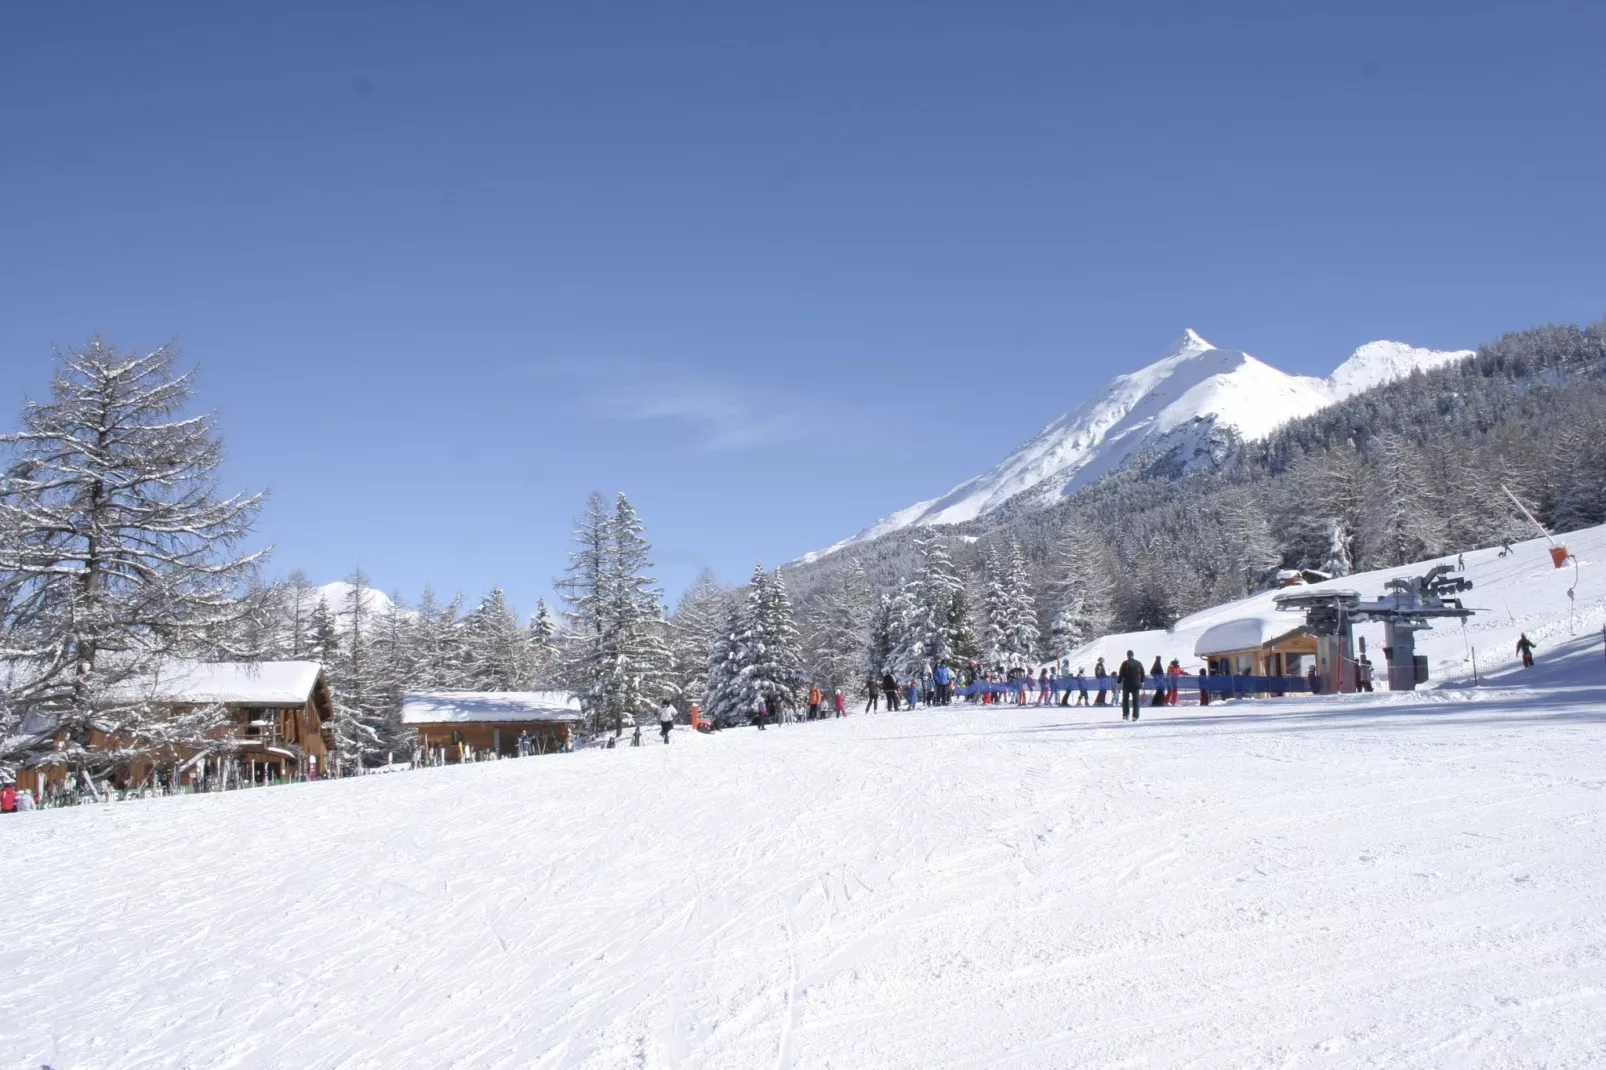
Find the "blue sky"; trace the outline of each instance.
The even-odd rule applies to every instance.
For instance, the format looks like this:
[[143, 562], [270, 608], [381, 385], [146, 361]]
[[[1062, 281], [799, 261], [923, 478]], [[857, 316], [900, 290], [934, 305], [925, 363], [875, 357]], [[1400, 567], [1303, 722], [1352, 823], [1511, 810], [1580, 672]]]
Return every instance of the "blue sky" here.
[[474, 597], [496, 582], [526, 611], [564, 565], [571, 521], [592, 489], [629, 492], [656, 543], [660, 575], [673, 592], [706, 565], [729, 581], [831, 542], [985, 468], [1115, 374], [1151, 359], [1185, 326], [1290, 370], [1325, 374], [1357, 345], [1382, 336], [1442, 348], [1472, 346], [1511, 328], [1606, 315], [1606, 4], [1060, 4], [160, 4], [0, 4], [0, 420], [44, 389], [51, 350], [98, 334], [129, 348], [178, 339], [227, 435], [230, 485], [272, 490], [260, 528], [281, 573], [299, 565], [321, 582], [362, 566], [377, 584], [414, 599], [425, 582]]

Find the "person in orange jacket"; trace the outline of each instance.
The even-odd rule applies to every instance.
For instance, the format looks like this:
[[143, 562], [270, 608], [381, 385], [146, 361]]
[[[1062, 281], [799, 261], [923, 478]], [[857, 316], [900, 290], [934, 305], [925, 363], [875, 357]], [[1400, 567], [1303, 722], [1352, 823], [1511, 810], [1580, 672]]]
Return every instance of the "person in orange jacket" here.
[[808, 710], [807, 719], [812, 721], [818, 718], [820, 707], [822, 700], [822, 694], [817, 684], [812, 685], [808, 695]]

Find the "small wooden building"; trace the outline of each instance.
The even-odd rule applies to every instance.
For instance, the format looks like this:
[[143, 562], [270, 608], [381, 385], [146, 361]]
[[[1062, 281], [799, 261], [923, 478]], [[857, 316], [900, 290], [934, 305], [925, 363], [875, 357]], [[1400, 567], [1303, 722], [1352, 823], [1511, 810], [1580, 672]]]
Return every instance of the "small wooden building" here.
[[419, 751], [429, 759], [449, 762], [518, 756], [520, 736], [527, 738], [530, 752], [540, 754], [562, 750], [572, 742], [574, 725], [582, 719], [578, 700], [566, 692], [535, 691], [531, 692], [455, 692], [409, 693], [404, 696], [401, 715], [402, 723], [417, 730]]
[[1262, 676], [1303, 676], [1316, 661], [1318, 642], [1302, 623], [1297, 623], [1285, 617], [1251, 617], [1224, 622], [1207, 629], [1196, 642], [1194, 653], [1208, 663], [1210, 674]]

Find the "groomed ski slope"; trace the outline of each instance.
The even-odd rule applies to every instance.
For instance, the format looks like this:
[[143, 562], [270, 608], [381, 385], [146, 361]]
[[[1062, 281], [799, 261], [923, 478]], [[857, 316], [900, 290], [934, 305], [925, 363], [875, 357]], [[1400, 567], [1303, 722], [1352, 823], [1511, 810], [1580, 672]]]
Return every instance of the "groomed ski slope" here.
[[1544, 642], [1537, 670], [1491, 665], [1482, 689], [1258, 701], [1151, 711], [1131, 726], [1104, 710], [961, 708], [675, 738], [674, 743], [251, 791], [0, 818], [0, 861], [8, 880], [0, 927], [0, 1066], [144, 1067], [1475, 1067], [1606, 1066], [1606, 668], [1598, 627]]

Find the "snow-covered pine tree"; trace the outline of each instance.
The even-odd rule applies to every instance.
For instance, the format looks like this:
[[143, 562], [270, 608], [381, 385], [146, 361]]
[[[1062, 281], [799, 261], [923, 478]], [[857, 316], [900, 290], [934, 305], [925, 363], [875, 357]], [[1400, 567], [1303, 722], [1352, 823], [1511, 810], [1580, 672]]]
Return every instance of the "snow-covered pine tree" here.
[[624, 716], [645, 715], [670, 694], [669, 663], [660, 595], [654, 580], [648, 575], [650, 548], [639, 519], [623, 493], [610, 513], [599, 495], [593, 494], [576, 526], [575, 536], [580, 548], [571, 554], [570, 571], [558, 585], [569, 604], [570, 627], [564, 668], [572, 690], [579, 696], [590, 730], [622, 732]]
[[1005, 639], [1006, 660], [1013, 664], [1027, 664], [1032, 660], [1038, 648], [1040, 635], [1037, 609], [1028, 575], [1026, 560], [1019, 541], [1012, 537], [1009, 542], [1009, 550], [1004, 573]]
[[842, 688], [846, 694], [854, 694], [864, 681], [866, 651], [870, 644], [869, 627], [874, 608], [869, 580], [862, 562], [855, 560], [835, 575], [828, 589], [813, 602], [806, 625], [805, 662], [810, 677], [826, 689]]
[[1091, 529], [1074, 515], [1070, 515], [1062, 526], [1054, 542], [1046, 586], [1051, 604], [1051, 640], [1056, 652], [1065, 654], [1107, 632], [1110, 622], [1112, 585], [1103, 547]]
[[340, 634], [334, 657], [327, 667], [334, 713], [332, 727], [338, 756], [343, 766], [363, 764], [380, 753], [388, 727], [387, 697], [378, 676], [373, 647], [375, 639], [374, 600], [366, 575], [359, 569], [348, 578], [346, 594], [334, 617]]
[[509, 691], [523, 689], [529, 674], [526, 639], [500, 587], [493, 587], [465, 619], [463, 629], [466, 660], [468, 689], [476, 691]]
[[779, 570], [765, 575], [760, 564], [755, 573], [756, 608], [755, 631], [760, 641], [750, 675], [756, 690], [777, 702], [781, 709], [802, 705], [806, 685], [802, 671], [801, 645], [785, 583]]
[[684, 705], [693, 702], [701, 703], [709, 690], [709, 666], [732, 599], [730, 590], [719, 584], [712, 571], [704, 570], [682, 596], [669, 621], [669, 642], [672, 665], [671, 675], [675, 690]]
[[529, 687], [542, 690], [554, 688], [554, 672], [556, 625], [545, 599], [540, 597], [527, 629], [525, 639]]
[[239, 552], [260, 505], [260, 495], [221, 496], [216, 486], [221, 444], [212, 415], [186, 412], [193, 395], [192, 374], [177, 372], [171, 348], [130, 356], [98, 341], [59, 356], [48, 403], [27, 405], [19, 432], [0, 437], [11, 459], [0, 484], [0, 654], [11, 665], [0, 700], [0, 762], [38, 762], [97, 772], [165, 747], [210, 748], [215, 719], [178, 718], [140, 698], [134, 682], [147, 677], [163, 657], [196, 655], [202, 637], [224, 631], [239, 619], [241, 596], [263, 555]]
[[705, 689], [701, 697], [704, 711], [717, 727], [728, 727], [747, 721], [754, 712], [754, 704], [749, 695], [741, 671], [744, 624], [742, 602], [730, 602], [723, 610], [724, 618], [711, 646], [706, 674]]
[[1367, 449], [1369, 488], [1363, 520], [1363, 540], [1368, 557], [1362, 564], [1368, 569], [1397, 566], [1439, 555], [1445, 548], [1445, 525], [1428, 496], [1416, 451], [1408, 440], [1392, 433], [1376, 436]]
[[982, 648], [985, 659], [995, 668], [1010, 660], [1011, 628], [1011, 600], [1005, 562], [994, 543], [989, 542], [983, 552], [984, 585], [982, 603]]
[[[964, 656], [969, 639], [964, 587], [941, 537], [922, 531], [915, 537], [916, 572], [905, 588], [908, 619], [893, 658], [903, 676], [912, 679], [921, 679], [940, 663], [955, 664]], [[1035, 620], [1031, 630], [1035, 637]]]
[[897, 621], [892, 597], [883, 592], [877, 595], [867, 626], [868, 641], [863, 668], [867, 678], [874, 677], [879, 680], [881, 676], [892, 668], [892, 657], [897, 644]]

